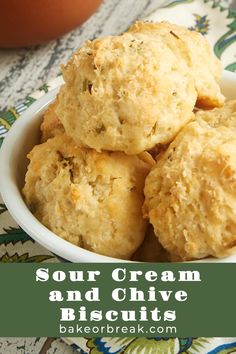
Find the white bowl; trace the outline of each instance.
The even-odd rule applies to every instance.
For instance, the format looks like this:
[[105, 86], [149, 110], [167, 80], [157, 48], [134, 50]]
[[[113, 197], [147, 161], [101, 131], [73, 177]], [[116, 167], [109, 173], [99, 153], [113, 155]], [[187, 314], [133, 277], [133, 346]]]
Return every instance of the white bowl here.
[[[32, 214], [27, 207], [21, 195], [21, 190], [24, 184], [24, 178], [28, 162], [26, 156], [33, 146], [39, 142], [39, 128], [41, 121], [43, 112], [47, 109], [48, 105], [54, 100], [59, 88], [57, 88], [44, 96], [33, 104], [26, 112], [22, 114], [21, 118], [14, 123], [3, 143], [0, 154], [0, 190], [3, 199], [9, 211], [18, 224], [36, 241], [54, 253], [64, 258], [73, 262], [122, 262], [122, 260], [104, 256], [91, 252], [76, 246], [64, 240], [52, 232], [40, 223]], [[223, 92], [228, 99], [236, 98], [236, 74], [224, 71], [221, 86]], [[210, 258], [194, 262], [236, 262], [236, 254], [229, 257], [220, 259]]]

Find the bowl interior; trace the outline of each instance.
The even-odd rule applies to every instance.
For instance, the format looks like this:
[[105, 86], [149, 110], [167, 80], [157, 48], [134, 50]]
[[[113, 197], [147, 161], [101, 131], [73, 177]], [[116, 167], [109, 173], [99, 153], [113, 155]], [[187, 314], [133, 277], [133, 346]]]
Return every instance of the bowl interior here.
[[36, 115], [35, 119], [31, 120], [25, 128], [25, 133], [21, 137], [21, 144], [19, 148], [15, 150], [11, 157], [11, 161], [13, 168], [12, 170], [14, 179], [19, 191], [23, 188], [24, 184], [24, 179], [29, 161], [27, 158], [27, 154], [30, 152], [34, 145], [39, 143], [40, 139], [40, 126], [42, 119], [42, 115], [44, 110]]
[[[27, 154], [31, 151], [33, 147], [40, 142], [40, 125], [42, 121], [42, 116], [45, 111], [49, 105], [54, 99], [54, 95], [48, 100], [48, 102], [42, 105], [36, 107], [32, 107], [28, 109], [25, 115], [15, 122], [13, 126], [12, 131], [14, 130], [14, 134], [10, 133], [14, 136], [14, 150], [12, 147], [12, 139], [10, 139], [11, 151], [9, 155], [9, 166], [11, 166], [11, 179], [16, 185], [20, 193], [24, 185], [24, 179], [29, 161], [27, 158]], [[4, 140], [3, 151], [5, 150], [5, 141]], [[28, 111], [33, 108], [32, 114]], [[8, 136], [5, 140], [8, 142]], [[5, 155], [6, 153], [8, 156], [8, 152], [5, 151]], [[11, 138], [10, 134], [8, 134], [10, 137]]]
[[[0, 164], [1, 170], [0, 179], [1, 193], [4, 201], [13, 217], [18, 223], [29, 235], [48, 249], [66, 259], [76, 262], [121, 262], [121, 260], [96, 254], [76, 246], [64, 240], [57, 236], [41, 224], [30, 212], [24, 202], [21, 193], [22, 188], [24, 184], [24, 179], [28, 163], [27, 155], [34, 145], [38, 144], [40, 139], [40, 132], [39, 128], [42, 120], [42, 116], [47, 107], [55, 98], [59, 88], [57, 88], [47, 94], [36, 102], [24, 113], [20, 119], [16, 121], [5, 139], [1, 149]], [[236, 85], [236, 75], [225, 71], [221, 83], [222, 91], [228, 99], [233, 99]], [[236, 255], [221, 259], [204, 259], [204, 262], [236, 262]], [[202, 262], [201, 260], [195, 262]]]

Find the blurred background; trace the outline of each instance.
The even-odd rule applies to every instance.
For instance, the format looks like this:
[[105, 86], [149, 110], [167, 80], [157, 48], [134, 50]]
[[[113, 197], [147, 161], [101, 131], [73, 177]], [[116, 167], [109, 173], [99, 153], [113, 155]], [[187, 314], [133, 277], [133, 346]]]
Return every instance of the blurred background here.
[[[0, 0], [1, 10], [0, 35], [0, 110], [4, 110], [18, 103], [21, 99], [42, 86], [46, 82], [60, 73], [60, 64], [66, 62], [74, 50], [80, 46], [85, 40], [112, 34], [117, 34], [127, 29], [136, 19], [144, 17], [165, 3], [165, 0], [85, 0], [42, 0], [38, 1], [26, 0]], [[2, 47], [19, 47], [17, 48], [4, 48]], [[47, 42], [43, 44], [36, 44], [40, 42]], [[30, 44], [35, 44], [30, 46], [24, 47]]]

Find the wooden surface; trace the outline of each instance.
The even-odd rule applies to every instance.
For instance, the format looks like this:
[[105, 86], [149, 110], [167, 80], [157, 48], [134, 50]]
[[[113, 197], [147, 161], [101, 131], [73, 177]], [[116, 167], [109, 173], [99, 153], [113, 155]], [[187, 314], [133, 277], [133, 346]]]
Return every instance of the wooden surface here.
[[[65, 63], [73, 51], [82, 44], [85, 40], [110, 34], [117, 34], [127, 29], [136, 19], [145, 17], [164, 2], [161, 0], [106, 0], [95, 14], [85, 23], [80, 27], [63, 37], [44, 45], [14, 50], [0, 50], [0, 111], [15, 105], [26, 96], [37, 89], [51, 78], [55, 77], [59, 72], [59, 67], [61, 63]], [[59, 339], [43, 338], [0, 338], [0, 354], [68, 354], [75, 353], [71, 347], [67, 345]]]
[[28, 48], [5, 50], [0, 50], [0, 111], [15, 105], [23, 98], [59, 73], [61, 63], [65, 63], [68, 59], [73, 51], [80, 46], [86, 39], [90, 39], [111, 34], [117, 34], [127, 29], [136, 19], [145, 17], [164, 2], [163, 0], [105, 0], [97, 12], [85, 23], [80, 27], [68, 34], [47, 44]]

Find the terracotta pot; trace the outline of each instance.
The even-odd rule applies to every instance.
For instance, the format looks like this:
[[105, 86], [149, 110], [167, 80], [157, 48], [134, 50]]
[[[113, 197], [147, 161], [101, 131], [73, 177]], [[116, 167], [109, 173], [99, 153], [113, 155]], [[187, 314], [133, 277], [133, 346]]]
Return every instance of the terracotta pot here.
[[62, 35], [68, 32], [86, 20], [98, 7], [102, 0], [0, 0], [0, 13], [1, 17], [0, 24], [0, 47], [6, 47], [4, 48], [27, 46], [46, 42]]

